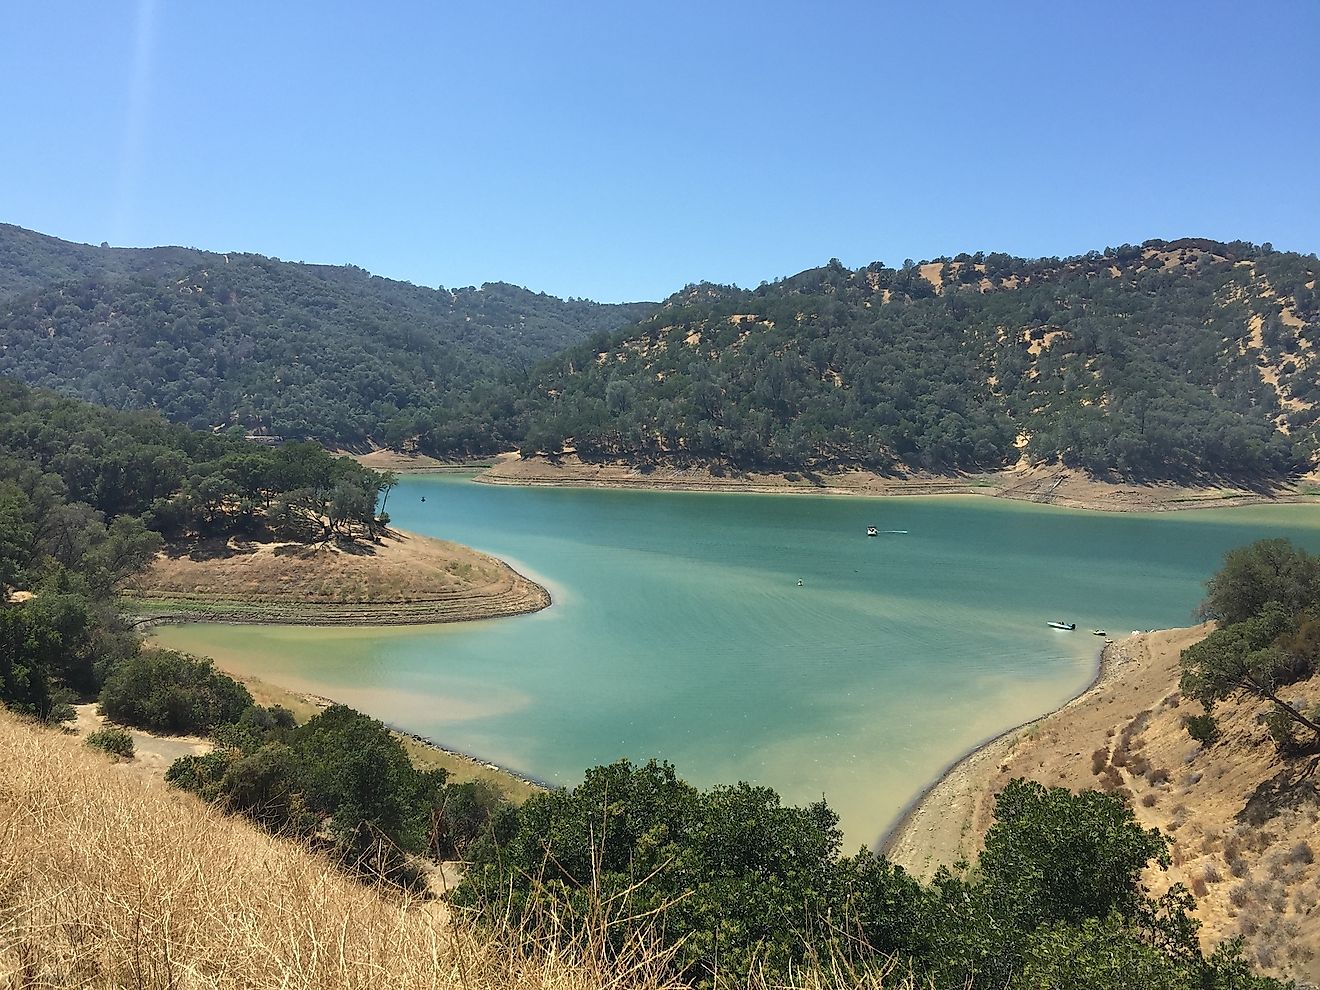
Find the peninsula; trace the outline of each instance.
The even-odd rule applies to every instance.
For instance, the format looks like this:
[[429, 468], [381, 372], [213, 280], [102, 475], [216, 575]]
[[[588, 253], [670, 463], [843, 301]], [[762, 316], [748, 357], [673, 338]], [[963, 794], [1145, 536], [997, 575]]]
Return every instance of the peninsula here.
[[217, 538], [168, 546], [143, 570], [128, 578], [121, 589], [138, 618], [149, 621], [208, 621], [330, 625], [388, 625], [439, 623], [491, 618], [534, 612], [552, 604], [549, 592], [498, 559], [458, 544], [388, 529], [373, 543], [331, 541], [312, 543]]

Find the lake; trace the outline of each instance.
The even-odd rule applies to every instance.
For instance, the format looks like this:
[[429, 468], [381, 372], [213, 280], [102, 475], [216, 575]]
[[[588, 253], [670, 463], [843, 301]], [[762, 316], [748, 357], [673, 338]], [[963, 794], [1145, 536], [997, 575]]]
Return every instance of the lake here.
[[[391, 493], [387, 508], [397, 527], [470, 545], [501, 557], [550, 588], [556, 604], [535, 615], [456, 625], [378, 629], [190, 625], [158, 628], [161, 645], [207, 655], [286, 687], [327, 695], [410, 731], [556, 784], [573, 785], [588, 765], [661, 757], [697, 786], [746, 780], [775, 787], [791, 804], [825, 798], [840, 813], [849, 846], [873, 843], [921, 788], [979, 741], [1055, 707], [1085, 687], [1094, 673], [1101, 640], [1088, 634], [1191, 624], [1206, 580], [1230, 547], [1268, 536], [1285, 536], [1320, 552], [1320, 505], [1225, 509], [1154, 515], [1087, 513], [970, 496], [880, 499], [485, 486], [454, 476], [408, 477]], [[1045, 627], [1052, 618], [1078, 623], [1072, 634]]]

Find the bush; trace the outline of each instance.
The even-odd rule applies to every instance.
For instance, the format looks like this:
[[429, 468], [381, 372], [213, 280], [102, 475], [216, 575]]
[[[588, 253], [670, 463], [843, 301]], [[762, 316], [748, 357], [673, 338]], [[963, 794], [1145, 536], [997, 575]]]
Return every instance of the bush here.
[[1209, 747], [1219, 740], [1221, 734], [1215, 718], [1208, 714], [1187, 717], [1185, 724], [1189, 736], [1204, 746]]
[[245, 687], [216, 670], [210, 662], [170, 651], [150, 650], [122, 662], [110, 673], [101, 692], [101, 710], [109, 717], [124, 724], [159, 732], [208, 734], [216, 726], [237, 721], [254, 702]]
[[234, 759], [230, 753], [223, 750], [217, 750], [207, 754], [183, 757], [175, 761], [167, 770], [165, 778], [168, 783], [196, 794], [206, 801], [215, 801], [222, 795], [222, 783]]
[[1294, 754], [1299, 751], [1300, 747], [1296, 731], [1297, 725], [1292, 718], [1281, 709], [1274, 709], [1265, 716], [1264, 723], [1269, 734], [1280, 753], [1287, 755]]
[[91, 747], [125, 759], [132, 759], [135, 754], [134, 742], [130, 734], [122, 729], [106, 728], [90, 733], [86, 739], [86, 744]]

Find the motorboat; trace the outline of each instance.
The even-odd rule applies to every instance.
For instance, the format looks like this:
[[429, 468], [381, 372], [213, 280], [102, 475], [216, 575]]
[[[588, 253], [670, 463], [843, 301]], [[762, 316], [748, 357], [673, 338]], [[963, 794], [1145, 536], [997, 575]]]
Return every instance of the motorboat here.
[[867, 537], [878, 537], [878, 528], [875, 526], [867, 526]]
[[1060, 621], [1050, 621], [1046, 624], [1051, 628], [1066, 631], [1073, 631], [1077, 628], [1075, 623], [1067, 623]]

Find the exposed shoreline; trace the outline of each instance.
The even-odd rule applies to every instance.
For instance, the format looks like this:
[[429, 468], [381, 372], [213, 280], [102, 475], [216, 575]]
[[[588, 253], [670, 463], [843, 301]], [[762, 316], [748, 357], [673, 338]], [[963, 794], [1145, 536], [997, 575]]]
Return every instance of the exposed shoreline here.
[[489, 619], [537, 612], [553, 604], [550, 591], [501, 560], [467, 547], [394, 529], [380, 545], [342, 547], [326, 544], [251, 543], [231, 540], [215, 545], [169, 548], [143, 573], [132, 578], [122, 590], [129, 609], [137, 615], [139, 625], [192, 622], [334, 626], [424, 625]]
[[986, 764], [997, 764], [1022, 732], [1026, 731], [1074, 705], [1081, 703], [1107, 683], [1114, 670], [1114, 656], [1120, 644], [1116, 641], [1106, 640], [1098, 655], [1095, 672], [1084, 689], [1052, 710], [1008, 728], [986, 739], [947, 765], [936, 778], [909, 801], [896, 821], [886, 830], [872, 847], [873, 851], [913, 870], [924, 856], [937, 855], [944, 851], [927, 849], [918, 833], [925, 817], [947, 815], [950, 810], [964, 806], [973, 798], [974, 781], [984, 777]]
[[960, 476], [917, 473], [890, 477], [863, 471], [848, 471], [808, 478], [802, 475], [753, 472], [716, 474], [704, 467], [639, 469], [630, 465], [585, 463], [572, 454], [553, 462], [541, 457], [528, 459], [506, 454], [472, 479], [483, 484], [535, 487], [574, 487], [669, 491], [828, 495], [873, 497], [949, 495], [979, 495], [1075, 509], [1110, 512], [1156, 512], [1252, 505], [1315, 503], [1320, 501], [1311, 478], [1278, 485], [1266, 491], [1222, 486], [1197, 487], [1168, 484], [1116, 483], [1092, 479], [1083, 472], [1062, 468], [1029, 468]]

